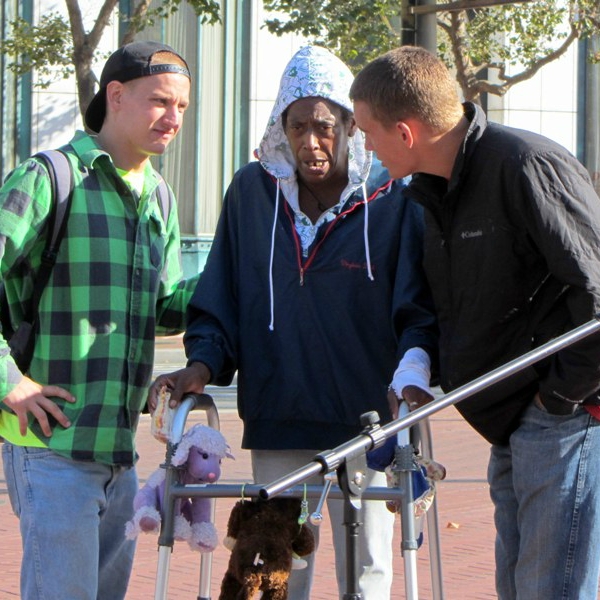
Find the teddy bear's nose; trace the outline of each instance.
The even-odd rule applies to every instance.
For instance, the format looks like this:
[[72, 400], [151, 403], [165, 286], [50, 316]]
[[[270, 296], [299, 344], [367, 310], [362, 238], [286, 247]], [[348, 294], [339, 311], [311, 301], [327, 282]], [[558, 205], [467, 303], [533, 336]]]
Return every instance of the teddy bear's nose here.
[[218, 479], [218, 475], [217, 474], [213, 472], [209, 472], [208, 474], [207, 472], [206, 479], [207, 481], [212, 483]]

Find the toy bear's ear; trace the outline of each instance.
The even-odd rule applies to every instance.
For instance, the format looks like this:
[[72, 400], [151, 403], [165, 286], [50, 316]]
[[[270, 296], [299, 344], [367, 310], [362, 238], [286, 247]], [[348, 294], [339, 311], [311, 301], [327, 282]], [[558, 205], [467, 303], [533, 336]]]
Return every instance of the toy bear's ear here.
[[227, 526], [227, 537], [232, 538], [236, 538], [240, 528], [240, 524], [242, 517], [241, 513], [244, 501], [238, 501], [233, 507], [231, 512], [229, 518]]

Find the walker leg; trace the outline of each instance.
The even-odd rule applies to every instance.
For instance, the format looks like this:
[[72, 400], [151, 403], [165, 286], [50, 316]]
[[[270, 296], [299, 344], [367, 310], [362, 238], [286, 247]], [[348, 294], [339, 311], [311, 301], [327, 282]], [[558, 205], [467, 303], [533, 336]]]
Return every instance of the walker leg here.
[[[441, 551], [439, 532], [439, 523], [437, 509], [437, 495], [428, 510], [426, 516], [430, 565], [430, 574], [432, 585], [432, 600], [444, 600], [442, 568]], [[430, 424], [428, 419], [423, 419], [419, 424], [419, 433], [422, 444], [421, 445], [422, 453], [425, 458], [433, 459], [433, 448]]]
[[167, 600], [168, 579], [169, 573], [170, 557], [172, 552], [172, 548], [167, 546], [159, 546], [159, 552], [154, 600]]
[[[177, 445], [181, 440], [189, 412], [194, 409], [206, 410], [208, 426], [219, 431], [219, 419], [217, 409], [211, 396], [207, 394], [186, 394], [174, 415], [171, 431], [171, 438], [167, 445], [166, 469], [164, 497], [163, 501], [164, 511], [159, 540], [159, 552], [154, 600], [167, 600], [167, 595], [170, 558], [173, 549], [174, 539], [173, 535], [174, 527], [174, 506], [176, 498], [173, 494], [173, 487], [177, 480], [176, 469], [171, 463], [171, 459], [175, 452]], [[210, 589], [212, 570], [212, 553], [201, 553], [199, 592], [198, 600], [210, 600]], [[212, 498], [211, 515], [211, 522], [215, 522], [215, 502]]]
[[[401, 502], [401, 529], [402, 535], [401, 546], [404, 563], [405, 581], [405, 594], [407, 600], [418, 600], [417, 554], [418, 549], [418, 545], [415, 522], [412, 477], [412, 473], [409, 462], [405, 466], [409, 467], [399, 471], [400, 487], [406, 490]], [[411, 461], [413, 450], [412, 445], [396, 448], [396, 457], [398, 463], [401, 456], [406, 461]]]
[[343, 600], [360, 600], [362, 596], [359, 589], [359, 566], [360, 562], [359, 551], [359, 530], [361, 525], [360, 518], [362, 486], [363, 475], [366, 469], [366, 462], [364, 455], [355, 459], [343, 461], [337, 469], [338, 483], [344, 495], [344, 519], [343, 524], [346, 529], [346, 589], [343, 595]]
[[[211, 595], [210, 590], [211, 586], [212, 568], [212, 563], [213, 553], [201, 553], [199, 584], [199, 594], [196, 600], [211, 600]], [[211, 521], [215, 523], [215, 500], [214, 497], [211, 501]]]

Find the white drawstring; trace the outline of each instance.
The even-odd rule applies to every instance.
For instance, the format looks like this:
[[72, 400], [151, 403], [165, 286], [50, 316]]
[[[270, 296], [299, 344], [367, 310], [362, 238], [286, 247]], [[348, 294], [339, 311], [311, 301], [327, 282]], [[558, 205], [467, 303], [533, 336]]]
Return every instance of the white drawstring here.
[[368, 277], [372, 282], [374, 278], [371, 267], [370, 252], [368, 229], [368, 224], [369, 206], [366, 187], [366, 183], [364, 181], [361, 185], [362, 189], [364, 201], [363, 202], [365, 207], [364, 230], [364, 238], [365, 250], [367, 266]]
[[271, 238], [271, 248], [269, 270], [269, 280], [270, 302], [270, 313], [271, 311], [270, 319], [269, 330], [274, 331], [274, 292], [273, 269], [275, 242], [275, 237], [278, 214], [278, 210], [280, 193], [280, 182], [277, 178], [277, 185], [274, 216]]

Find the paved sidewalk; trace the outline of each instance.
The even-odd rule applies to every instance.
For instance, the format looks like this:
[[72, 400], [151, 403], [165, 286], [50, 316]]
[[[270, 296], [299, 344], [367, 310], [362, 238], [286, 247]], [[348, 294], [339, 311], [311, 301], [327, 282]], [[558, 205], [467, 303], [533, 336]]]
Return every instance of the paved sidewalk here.
[[[489, 445], [466, 425], [454, 408], [449, 408], [430, 418], [435, 458], [446, 466], [448, 473], [447, 479], [439, 485], [437, 497], [444, 591], [446, 600], [474, 600], [495, 598], [493, 578], [493, 543], [494, 533], [491, 507], [485, 476]], [[0, 600], [19, 599], [18, 575], [21, 552], [17, 521], [10, 509], [0, 463], [0, 562], [3, 568], [3, 576], [0, 580]], [[233, 389], [221, 390], [211, 388], [219, 411], [221, 430], [231, 446], [236, 459], [223, 461], [221, 483], [241, 483], [250, 481], [249, 452], [240, 449], [241, 425], [233, 406]], [[192, 552], [185, 543], [176, 543], [170, 562], [168, 600], [196, 600], [198, 593], [199, 569], [199, 554]], [[157, 565], [157, 537], [143, 534], [139, 540], [128, 600], [148, 600], [154, 597]], [[334, 600], [338, 598], [333, 571], [333, 554], [327, 517], [322, 524], [321, 544], [318, 554], [318, 570], [312, 594], [313, 600]], [[143, 417], [138, 436], [138, 448], [141, 456], [138, 469], [142, 482], [164, 459], [164, 446], [150, 437], [148, 417]], [[181, 367], [183, 360], [177, 338], [158, 343], [157, 371], [174, 370]], [[418, 555], [419, 599], [432, 599], [428, 552], [428, 531]], [[212, 556], [212, 599], [218, 598], [221, 578], [226, 568], [229, 552], [220, 545]], [[219, 499], [216, 503], [216, 526], [221, 540], [224, 534], [228, 515], [236, 499]], [[395, 575], [393, 600], [405, 599], [403, 563], [399, 549], [395, 553]], [[188, 426], [205, 420], [204, 412], [194, 412], [188, 419]], [[398, 548], [400, 537], [399, 516], [396, 520], [396, 539]], [[311, 503], [311, 511], [316, 503], [315, 498]]]

